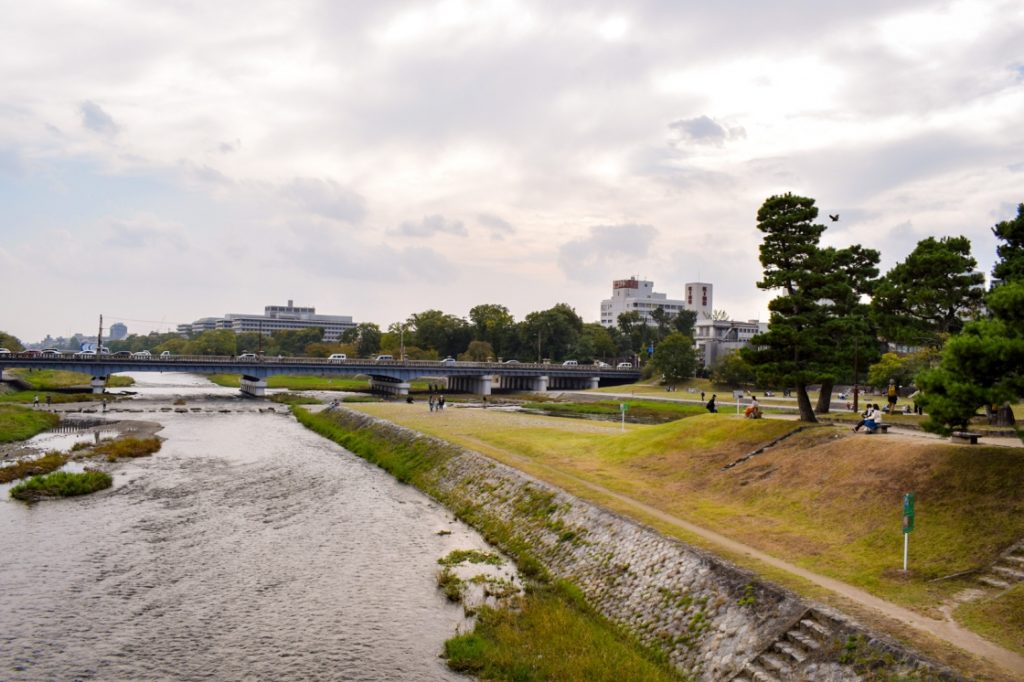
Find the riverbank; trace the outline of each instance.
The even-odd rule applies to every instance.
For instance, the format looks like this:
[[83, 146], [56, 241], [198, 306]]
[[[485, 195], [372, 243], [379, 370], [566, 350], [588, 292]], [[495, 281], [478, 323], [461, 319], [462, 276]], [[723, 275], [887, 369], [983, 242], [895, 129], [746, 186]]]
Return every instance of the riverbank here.
[[[489, 540], [520, 560], [523, 573], [545, 573], [574, 582], [589, 603], [645, 645], [659, 649], [676, 669], [704, 680], [727, 679], [734, 674], [752, 675], [772, 660], [768, 652], [797, 628], [811, 631], [811, 645], [820, 655], [785, 661], [790, 669], [813, 679], [842, 674], [840, 669], [890, 661], [889, 672], [898, 672], [910, 679], [953, 679], [957, 677], [882, 638], [868, 634], [865, 629], [826, 607], [816, 606], [725, 561], [586, 502], [490, 458], [355, 411], [339, 409], [314, 416], [296, 409], [300, 419], [353, 451], [392, 470], [398, 479], [414, 483], [486, 533]], [[851, 646], [860, 652], [852, 660], [840, 661], [842, 652]]]

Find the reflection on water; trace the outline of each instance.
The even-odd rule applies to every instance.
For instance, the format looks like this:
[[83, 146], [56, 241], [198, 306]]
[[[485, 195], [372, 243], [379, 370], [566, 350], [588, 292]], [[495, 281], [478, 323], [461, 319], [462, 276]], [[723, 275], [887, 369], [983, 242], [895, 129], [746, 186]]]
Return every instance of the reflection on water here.
[[438, 657], [443, 641], [464, 624], [461, 608], [447, 604], [436, 588], [437, 559], [455, 548], [487, 548], [484, 542], [429, 499], [298, 425], [290, 416], [267, 414], [159, 414], [166, 442], [158, 455], [117, 465], [115, 488], [95, 495], [28, 506], [5, 497], [0, 503], [0, 577], [0, 679], [223, 679], [432, 680], [457, 679]]

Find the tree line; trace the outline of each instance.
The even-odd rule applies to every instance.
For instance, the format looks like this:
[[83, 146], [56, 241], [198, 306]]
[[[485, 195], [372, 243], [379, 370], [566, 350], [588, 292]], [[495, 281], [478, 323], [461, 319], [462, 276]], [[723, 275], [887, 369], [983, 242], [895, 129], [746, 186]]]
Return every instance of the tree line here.
[[[1000, 242], [991, 286], [988, 290], [966, 237], [925, 238], [885, 275], [879, 276], [879, 251], [856, 244], [843, 248], [822, 246], [821, 239], [826, 227], [816, 221], [818, 214], [814, 199], [789, 193], [768, 198], [757, 212], [757, 227], [764, 235], [759, 254], [764, 273], [757, 287], [778, 293], [770, 303], [768, 332], [755, 336], [749, 346], [717, 367], [719, 378], [755, 380], [759, 385], [790, 387], [795, 393], [802, 421], [815, 421], [815, 413], [826, 412], [836, 382], [885, 381], [916, 385], [921, 391], [919, 400], [931, 416], [926, 426], [940, 432], [964, 427], [979, 408], [1006, 405], [1024, 394], [1024, 204], [1019, 205], [1016, 219], [1001, 222], [991, 229]], [[812, 407], [806, 387], [820, 384], [818, 405]]]

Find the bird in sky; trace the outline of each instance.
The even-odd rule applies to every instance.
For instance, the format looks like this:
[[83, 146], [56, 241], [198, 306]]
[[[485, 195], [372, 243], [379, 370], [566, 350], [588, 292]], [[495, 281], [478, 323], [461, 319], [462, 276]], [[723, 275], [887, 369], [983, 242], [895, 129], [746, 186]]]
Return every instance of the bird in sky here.
[[835, 222], [839, 221], [839, 214], [828, 214], [830, 218], [833, 222]]

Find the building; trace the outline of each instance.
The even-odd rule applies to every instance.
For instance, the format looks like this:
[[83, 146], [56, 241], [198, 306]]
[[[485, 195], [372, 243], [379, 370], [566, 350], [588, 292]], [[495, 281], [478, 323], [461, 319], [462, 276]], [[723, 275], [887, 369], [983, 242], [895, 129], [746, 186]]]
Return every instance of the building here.
[[213, 317], [202, 318], [190, 324], [178, 325], [178, 331], [184, 335], [197, 334], [207, 331], [219, 329], [229, 329], [237, 333], [251, 332], [269, 335], [276, 331], [315, 328], [323, 328], [325, 342], [337, 342], [344, 331], [355, 328], [356, 324], [352, 320], [351, 316], [327, 315], [317, 314], [314, 307], [296, 307], [290, 299], [286, 306], [269, 305], [264, 307], [264, 315], [231, 313], [219, 318]]
[[118, 322], [111, 325], [109, 331], [109, 336], [110, 340], [121, 340], [127, 337], [128, 333], [128, 329], [125, 324]]
[[698, 320], [704, 316], [711, 317], [712, 307], [712, 285], [708, 283], [690, 283], [685, 285], [687, 296], [686, 300], [668, 299], [666, 294], [653, 291], [653, 281], [640, 280], [633, 278], [612, 281], [612, 297], [601, 302], [600, 323], [606, 327], [616, 327], [619, 315], [626, 312], [638, 312], [646, 324], [654, 327], [657, 323], [651, 315], [659, 307], [672, 316], [676, 316], [684, 310], [691, 310], [697, 313]]
[[767, 331], [767, 324], [756, 321], [714, 320], [713, 297], [713, 284], [705, 282], [692, 282], [684, 285], [685, 296], [683, 300], [668, 299], [667, 295], [653, 291], [653, 282], [632, 278], [613, 281], [612, 298], [601, 301], [601, 324], [606, 327], [616, 327], [620, 313], [637, 311], [646, 324], [654, 326], [658, 323], [650, 316], [659, 306], [674, 317], [685, 309], [697, 313], [694, 330], [694, 342], [703, 367], [708, 368], [716, 363], [727, 354], [747, 345], [754, 335]]
[[730, 320], [716, 320], [708, 318], [699, 317], [695, 324], [694, 333], [694, 341], [702, 367], [708, 368], [714, 365], [728, 354], [748, 345], [750, 340], [755, 334], [767, 332], [767, 323], [751, 320], [745, 322]]

